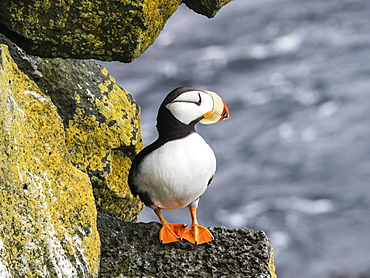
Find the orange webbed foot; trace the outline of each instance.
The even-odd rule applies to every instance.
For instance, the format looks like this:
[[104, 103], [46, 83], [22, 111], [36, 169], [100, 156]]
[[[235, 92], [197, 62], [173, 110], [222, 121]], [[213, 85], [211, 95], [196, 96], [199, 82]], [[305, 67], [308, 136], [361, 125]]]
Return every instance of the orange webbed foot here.
[[163, 218], [162, 213], [160, 209], [156, 209], [154, 210], [160, 220], [162, 224], [162, 227], [159, 234], [159, 239], [161, 243], [166, 244], [179, 241], [182, 239], [183, 235], [186, 230], [186, 224], [175, 224], [169, 223]]
[[160, 231], [159, 235], [159, 239], [161, 243], [166, 244], [179, 241], [182, 239], [183, 235], [186, 230], [186, 224], [174, 224], [166, 222], [166, 223], [161, 224], [163, 225]]
[[213, 236], [208, 229], [204, 227], [197, 224], [193, 224], [192, 226], [187, 229], [183, 235], [183, 239], [184, 239], [196, 245], [203, 244], [211, 241], [214, 239]]

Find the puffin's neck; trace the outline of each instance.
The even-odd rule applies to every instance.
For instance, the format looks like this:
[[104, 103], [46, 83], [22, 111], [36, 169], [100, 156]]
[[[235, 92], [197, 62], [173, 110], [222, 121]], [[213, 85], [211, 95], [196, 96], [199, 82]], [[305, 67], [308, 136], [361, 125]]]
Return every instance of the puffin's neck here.
[[156, 125], [159, 137], [158, 136], [158, 140], [162, 140], [167, 141], [180, 139], [185, 137], [195, 132], [195, 125], [197, 122], [196, 120], [188, 125], [182, 123], [173, 116], [169, 110], [162, 106], [159, 110], [157, 118], [157, 125]]

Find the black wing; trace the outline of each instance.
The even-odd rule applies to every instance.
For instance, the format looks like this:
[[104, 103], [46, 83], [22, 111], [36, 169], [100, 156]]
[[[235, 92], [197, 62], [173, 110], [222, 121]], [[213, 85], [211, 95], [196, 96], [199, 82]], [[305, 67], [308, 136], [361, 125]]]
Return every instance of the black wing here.
[[142, 151], [137, 154], [133, 161], [129, 172], [128, 179], [128, 184], [132, 194], [135, 196], [139, 196], [142, 201], [146, 204], [149, 199], [146, 192], [141, 192], [140, 189], [140, 185], [135, 183], [135, 177], [140, 174], [138, 170], [139, 167], [141, 163], [146, 156], [153, 151], [161, 146], [162, 145], [158, 140], [144, 148]]
[[207, 186], [209, 186], [212, 181], [214, 177], [214, 175], [213, 175], [208, 182]]

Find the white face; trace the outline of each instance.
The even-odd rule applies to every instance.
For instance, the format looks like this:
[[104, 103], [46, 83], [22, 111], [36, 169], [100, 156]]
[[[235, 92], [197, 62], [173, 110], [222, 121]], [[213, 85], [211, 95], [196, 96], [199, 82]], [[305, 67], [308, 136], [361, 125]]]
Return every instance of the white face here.
[[204, 92], [195, 90], [196, 91], [190, 91], [183, 93], [180, 95], [170, 103], [166, 105], [166, 109], [170, 110], [174, 117], [183, 123], [187, 125], [191, 122], [199, 118], [204, 116], [207, 112], [211, 112], [213, 109], [213, 105], [214, 105], [212, 97], [208, 94]]

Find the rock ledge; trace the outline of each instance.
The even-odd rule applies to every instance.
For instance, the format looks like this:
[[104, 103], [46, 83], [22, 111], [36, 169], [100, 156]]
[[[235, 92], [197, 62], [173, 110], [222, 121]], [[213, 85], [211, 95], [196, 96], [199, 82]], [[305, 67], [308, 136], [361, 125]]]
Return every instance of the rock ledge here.
[[125, 222], [103, 214], [98, 214], [98, 229], [101, 236], [101, 261], [99, 277], [103, 278], [114, 277], [231, 277], [275, 277], [273, 259], [273, 250], [264, 232], [255, 232], [246, 228], [230, 229], [223, 227], [213, 227], [209, 229], [215, 237], [215, 241], [195, 247], [185, 241], [166, 245], [159, 244], [158, 235], [160, 223], [133, 223]]

